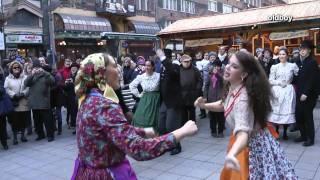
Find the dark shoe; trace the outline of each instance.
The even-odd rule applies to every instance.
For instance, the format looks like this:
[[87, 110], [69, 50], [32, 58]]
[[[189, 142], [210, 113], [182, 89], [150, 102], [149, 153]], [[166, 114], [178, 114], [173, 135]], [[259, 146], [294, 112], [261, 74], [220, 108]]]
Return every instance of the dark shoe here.
[[48, 137], [48, 142], [50, 142], [54, 141], [54, 137]]
[[206, 114], [202, 114], [200, 117], [200, 119], [202, 119], [206, 118]]
[[213, 133], [212, 131], [211, 136], [216, 138], [217, 137], [217, 133]]
[[45, 138], [44, 136], [39, 136], [34, 140], [39, 141]]
[[61, 131], [58, 131], [57, 135], [61, 135]]
[[310, 140], [306, 141], [303, 143], [303, 146], [307, 147], [310, 146], [314, 145], [314, 142]]
[[224, 137], [223, 133], [219, 133], [217, 136], [217, 138], [224, 138]]
[[26, 136], [22, 136], [21, 139], [22, 142], [28, 142], [28, 140], [24, 137]]
[[8, 145], [3, 145], [4, 150], [8, 150], [9, 149]]
[[289, 139], [287, 135], [284, 135], [283, 138], [283, 140], [288, 140]]
[[306, 141], [304, 138], [300, 137], [298, 138], [297, 138], [293, 141], [296, 142], [297, 142], [297, 143]]
[[293, 127], [295, 128], [290, 129], [290, 132], [295, 132], [299, 130], [297, 127]]
[[13, 145], [17, 145], [18, 144], [18, 140], [16, 139], [13, 140]]
[[76, 133], [76, 131], [73, 131], [72, 134], [75, 135]]
[[170, 155], [175, 155], [180, 153], [181, 152], [181, 148], [174, 148], [170, 153]]
[[27, 135], [32, 135], [32, 129], [30, 132], [28, 129]]

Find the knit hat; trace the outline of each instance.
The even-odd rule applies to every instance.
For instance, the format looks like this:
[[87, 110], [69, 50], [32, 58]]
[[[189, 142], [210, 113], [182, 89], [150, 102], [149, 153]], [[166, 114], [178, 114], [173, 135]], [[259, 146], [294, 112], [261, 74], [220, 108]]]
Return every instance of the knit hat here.
[[137, 59], [137, 64], [140, 65], [145, 65], [145, 58], [142, 56], [138, 56]]
[[77, 67], [79, 70], [80, 66], [78, 63], [74, 62], [73, 62], [70, 67], [70, 68], [75, 67]]
[[33, 60], [33, 68], [37, 68], [41, 67], [40, 61], [38, 59], [34, 59], [36, 60]]
[[299, 53], [299, 49], [298, 48], [294, 48], [292, 52], [294, 54], [295, 53]]
[[217, 57], [217, 53], [212, 51], [210, 52], [209, 52], [208, 56], [211, 57], [209, 56], [213, 56]]

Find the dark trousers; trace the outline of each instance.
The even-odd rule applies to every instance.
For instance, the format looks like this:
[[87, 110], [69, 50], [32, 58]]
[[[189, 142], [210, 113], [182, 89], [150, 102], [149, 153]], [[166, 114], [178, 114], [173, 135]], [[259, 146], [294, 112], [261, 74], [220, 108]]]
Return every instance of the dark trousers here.
[[6, 120], [6, 116], [1, 115], [0, 118], [0, 140], [2, 145], [5, 146], [7, 145], [7, 135]]
[[211, 112], [210, 110], [209, 114], [210, 124], [211, 133], [216, 133], [218, 128], [218, 134], [223, 133], [225, 122], [224, 112]]
[[162, 102], [160, 107], [159, 114], [159, 119], [158, 126], [159, 132], [160, 134], [164, 134], [170, 132], [171, 132], [181, 127], [181, 108], [176, 107], [174, 108], [167, 108], [167, 107], [164, 102]]
[[183, 106], [181, 109], [181, 113], [182, 113], [181, 118], [182, 124], [180, 125], [183, 125], [189, 120], [195, 121], [195, 107], [193, 106]]
[[[67, 105], [67, 117], [66, 117], [67, 119], [66, 120], [71, 127], [75, 127], [76, 125], [76, 120], [78, 109], [78, 105], [77, 100], [74, 96], [73, 102]], [[70, 118], [70, 122], [69, 120]]]
[[296, 112], [296, 122], [301, 134], [301, 137], [305, 140], [309, 140], [312, 142], [314, 142], [315, 132], [313, 116], [313, 109], [314, 109], [316, 104], [316, 100], [315, 98], [311, 99], [311, 98], [306, 100], [306, 101], [301, 102], [299, 98], [298, 100], [299, 97], [297, 97]]
[[20, 131], [23, 133], [27, 127], [27, 116], [30, 115], [30, 111], [24, 111], [20, 112], [18, 111], [14, 111], [16, 112], [12, 112], [9, 116], [9, 121], [11, 125], [12, 129], [13, 132], [16, 133]]
[[54, 122], [52, 118], [52, 113], [50, 109], [44, 109], [42, 110], [33, 110], [34, 121], [36, 132], [39, 137], [43, 137], [45, 134], [44, 135], [43, 125], [43, 123], [46, 129], [47, 137], [54, 137]]
[[[54, 122], [55, 125], [57, 123], [58, 125], [58, 132], [61, 132], [62, 130], [62, 118], [61, 109], [62, 107], [60, 106], [58, 106], [53, 109], [52, 110], [52, 114], [53, 114], [52, 118]], [[66, 120], [68, 125], [69, 125], [68, 118]], [[57, 126], [53, 126], [55, 127]]]

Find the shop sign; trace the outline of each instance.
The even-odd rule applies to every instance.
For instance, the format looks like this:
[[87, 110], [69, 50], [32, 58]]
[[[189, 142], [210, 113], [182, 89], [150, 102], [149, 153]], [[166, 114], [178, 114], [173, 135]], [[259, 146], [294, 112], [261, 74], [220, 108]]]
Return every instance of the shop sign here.
[[40, 44], [44, 41], [42, 41], [42, 36], [40, 35], [35, 35], [29, 34], [31, 35], [7, 35], [6, 38], [6, 43], [16, 43], [16, 44], [20, 43], [29, 44]]
[[149, 36], [145, 35], [147, 36], [140, 35], [124, 34], [105, 34], [103, 37], [103, 38], [111, 40], [134, 40], [151, 41], [159, 39], [155, 36]]
[[303, 30], [299, 31], [285, 32], [276, 32], [270, 33], [269, 38], [271, 40], [279, 40], [292, 39], [296, 38], [309, 36], [309, 34], [308, 30]]
[[56, 39], [62, 39], [66, 38], [77, 39], [81, 38], [79, 39], [99, 39], [101, 38], [100, 35], [94, 34], [88, 34], [72, 33], [56, 33], [55, 36]]
[[0, 50], [5, 50], [4, 36], [3, 32], [0, 32]]
[[206, 38], [208, 39], [204, 39], [190, 40], [186, 40], [185, 43], [185, 47], [196, 47], [201, 46], [214, 45], [218, 45], [223, 43], [223, 39], [221, 38]]

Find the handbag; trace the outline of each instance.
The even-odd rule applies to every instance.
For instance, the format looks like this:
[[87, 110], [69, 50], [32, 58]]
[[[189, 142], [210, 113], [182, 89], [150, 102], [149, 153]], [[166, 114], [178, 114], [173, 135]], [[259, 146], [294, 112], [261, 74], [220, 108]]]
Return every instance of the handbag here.
[[7, 96], [6, 92], [0, 99], [0, 116], [6, 115], [13, 111], [14, 109], [14, 107], [10, 98], [8, 94]]

